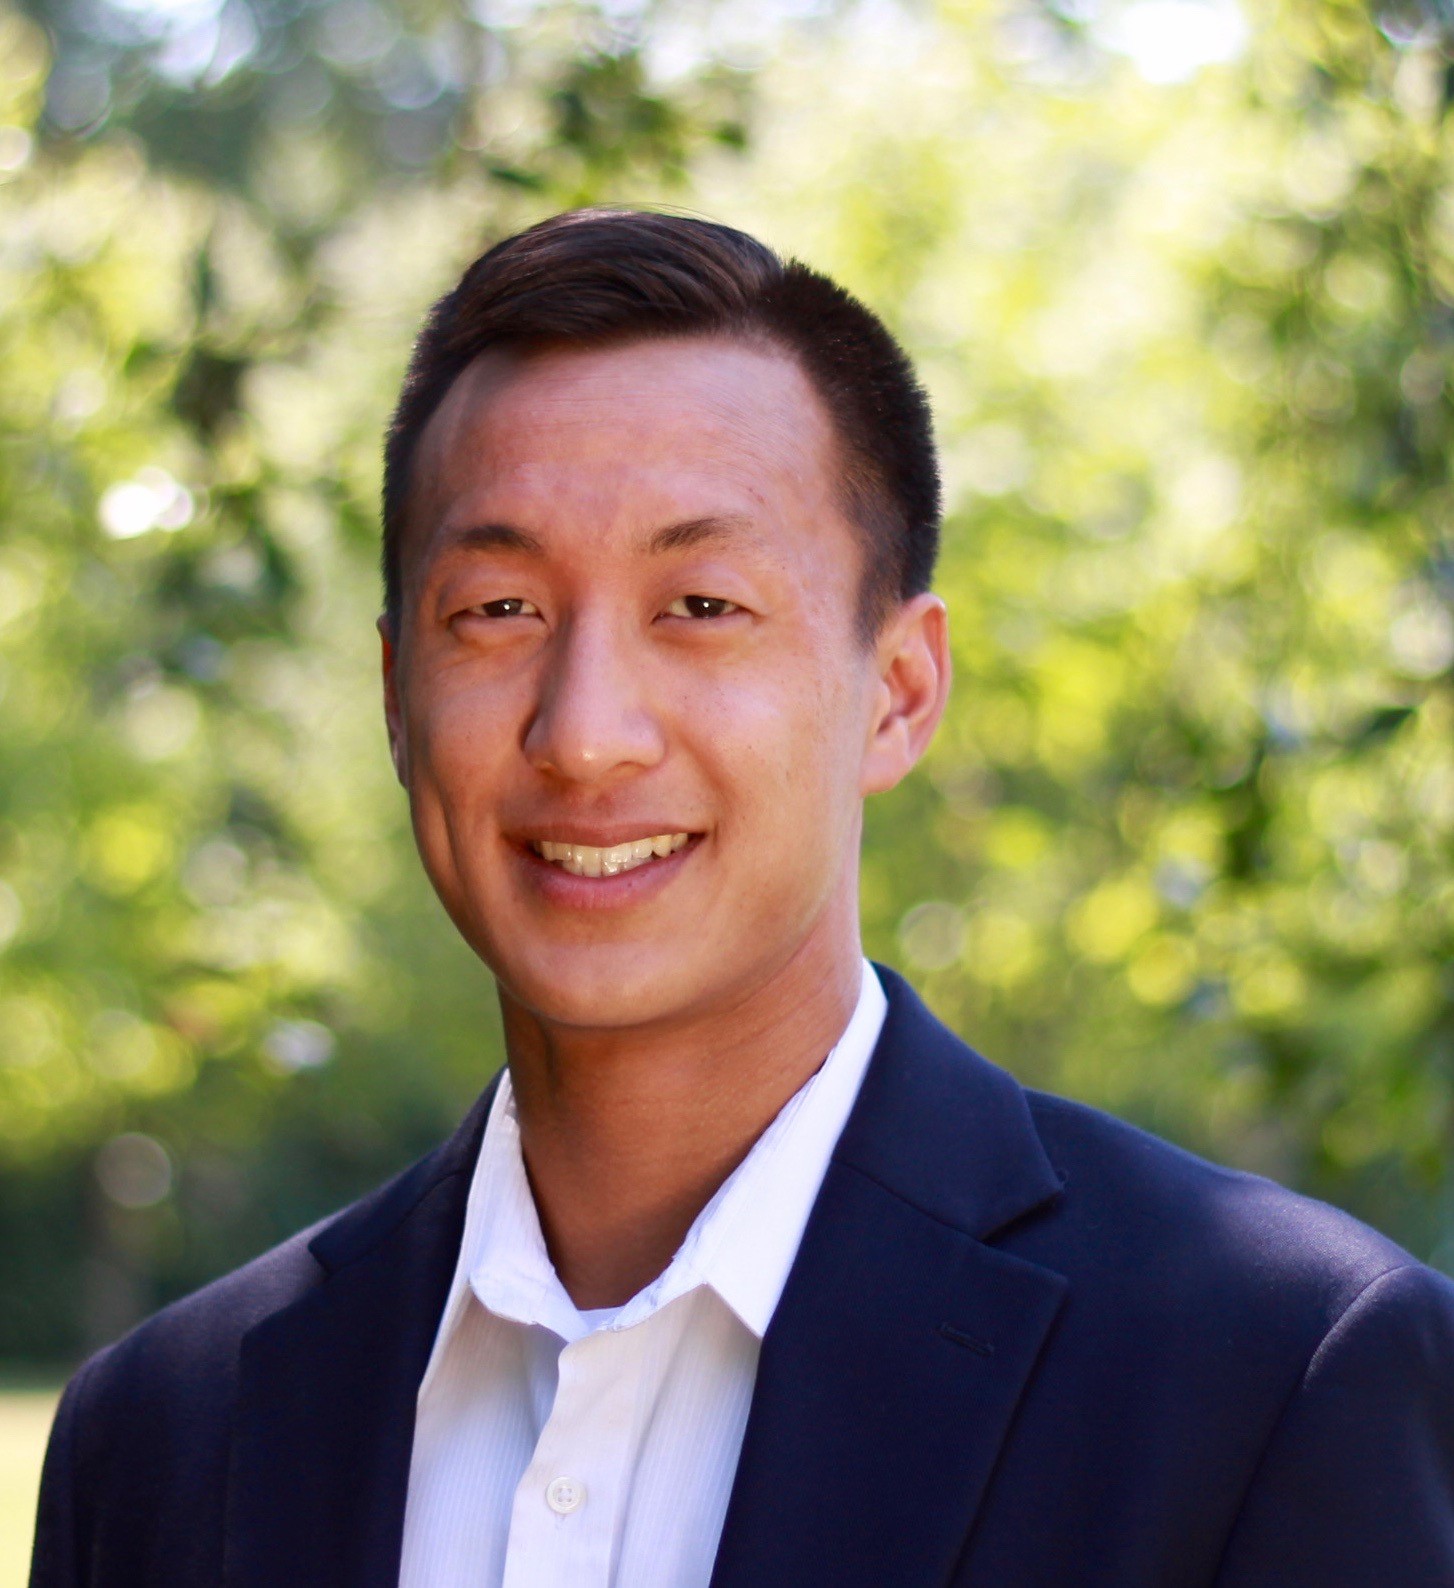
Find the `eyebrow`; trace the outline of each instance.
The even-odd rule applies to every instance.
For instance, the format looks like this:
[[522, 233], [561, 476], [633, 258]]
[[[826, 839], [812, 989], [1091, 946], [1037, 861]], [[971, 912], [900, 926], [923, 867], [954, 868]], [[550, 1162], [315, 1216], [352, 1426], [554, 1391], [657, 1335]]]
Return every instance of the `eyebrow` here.
[[737, 515], [719, 515], [685, 521], [656, 531], [649, 540], [646, 548], [648, 553], [657, 555], [696, 547], [707, 543], [738, 538], [749, 528], [748, 519]]
[[529, 533], [509, 525], [492, 523], [467, 527], [452, 538], [454, 546], [486, 551], [493, 550], [513, 551], [532, 556], [545, 556], [544, 544]]
[[[650, 555], [660, 555], [739, 537], [749, 529], [749, 521], [742, 515], [708, 515], [666, 526], [654, 532], [646, 542], [645, 550]], [[501, 523], [488, 523], [465, 528], [452, 538], [454, 546], [481, 551], [510, 551], [534, 557], [546, 556], [546, 547], [537, 537], [517, 527]]]

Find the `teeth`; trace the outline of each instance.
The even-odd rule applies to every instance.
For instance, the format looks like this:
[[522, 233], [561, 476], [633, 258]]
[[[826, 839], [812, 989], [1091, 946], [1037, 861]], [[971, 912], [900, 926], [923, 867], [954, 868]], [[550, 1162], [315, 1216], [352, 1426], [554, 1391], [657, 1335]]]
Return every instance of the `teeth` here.
[[634, 868], [655, 857], [663, 857], [683, 848], [691, 836], [684, 831], [637, 839], [608, 848], [542, 840], [534, 842], [533, 847], [547, 861], [558, 864], [572, 874], [594, 878], [614, 876]]

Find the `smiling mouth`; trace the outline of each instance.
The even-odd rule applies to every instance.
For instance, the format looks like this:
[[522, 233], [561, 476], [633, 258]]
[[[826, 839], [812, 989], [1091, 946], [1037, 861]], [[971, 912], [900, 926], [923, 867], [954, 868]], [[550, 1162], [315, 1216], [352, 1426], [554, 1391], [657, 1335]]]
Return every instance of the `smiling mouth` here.
[[676, 832], [640, 838], [606, 848], [536, 839], [529, 844], [532, 850], [548, 862], [559, 866], [572, 875], [594, 878], [615, 876], [639, 867], [656, 858], [662, 858], [685, 847], [692, 837], [688, 832]]

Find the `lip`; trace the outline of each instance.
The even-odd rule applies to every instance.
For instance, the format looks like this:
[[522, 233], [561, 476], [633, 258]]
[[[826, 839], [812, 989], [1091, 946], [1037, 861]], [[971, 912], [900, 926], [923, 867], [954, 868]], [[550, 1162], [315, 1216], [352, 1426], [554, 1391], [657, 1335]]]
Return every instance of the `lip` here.
[[649, 830], [636, 823], [630, 829], [569, 827], [542, 829], [529, 838], [510, 841], [528, 885], [551, 905], [577, 910], [621, 909], [643, 903], [667, 887], [694, 858], [705, 841], [705, 834], [693, 831], [685, 847], [664, 857], [656, 857], [632, 869], [610, 877], [591, 878], [574, 875], [536, 853], [530, 844], [543, 841], [611, 847], [652, 832], [691, 831], [684, 827], [667, 825]]

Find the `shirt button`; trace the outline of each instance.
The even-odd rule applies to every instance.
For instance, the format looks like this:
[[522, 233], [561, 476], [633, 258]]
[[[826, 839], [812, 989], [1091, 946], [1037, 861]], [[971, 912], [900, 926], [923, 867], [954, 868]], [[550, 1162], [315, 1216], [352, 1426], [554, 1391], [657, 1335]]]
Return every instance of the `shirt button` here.
[[585, 1498], [585, 1487], [580, 1481], [564, 1476], [559, 1476], [550, 1482], [546, 1491], [547, 1502], [552, 1511], [560, 1515], [567, 1515], [579, 1508]]

